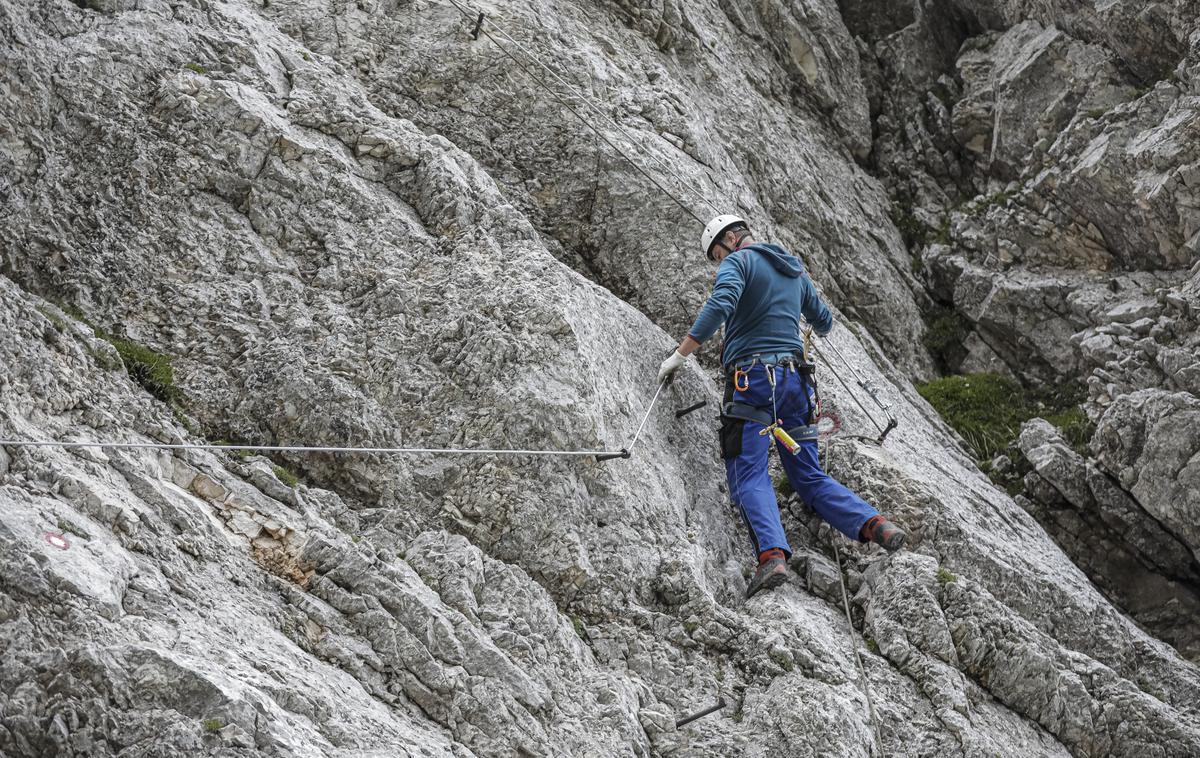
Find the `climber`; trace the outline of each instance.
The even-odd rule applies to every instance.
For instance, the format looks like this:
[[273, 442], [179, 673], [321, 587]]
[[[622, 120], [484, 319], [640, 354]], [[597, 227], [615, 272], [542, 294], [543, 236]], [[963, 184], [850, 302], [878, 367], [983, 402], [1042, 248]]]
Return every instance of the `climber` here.
[[798, 324], [802, 313], [820, 336], [830, 333], [834, 318], [819, 298], [800, 261], [778, 245], [755, 242], [744, 219], [723, 214], [711, 220], [702, 233], [701, 247], [708, 259], [719, 264], [712, 294], [677, 350], [660, 365], [659, 383], [670, 377], [699, 346], [725, 324], [725, 342], [722, 357], [726, 380], [719, 438], [731, 497], [746, 522], [759, 564], [746, 592], [747, 598], [788, 581], [787, 562], [791, 554], [768, 469], [768, 452], [776, 423], [798, 441], [793, 455], [780, 440], [779, 454], [788, 479], [805, 504], [849, 538], [877, 543], [892, 552], [904, 544], [905, 533], [861, 498], [820, 469], [816, 439], [816, 398], [811, 363], [807, 362]]

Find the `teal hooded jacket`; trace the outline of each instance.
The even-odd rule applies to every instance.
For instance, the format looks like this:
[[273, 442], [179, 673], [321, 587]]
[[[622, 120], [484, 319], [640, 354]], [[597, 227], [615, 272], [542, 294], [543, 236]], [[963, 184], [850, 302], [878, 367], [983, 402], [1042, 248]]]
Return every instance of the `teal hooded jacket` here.
[[766, 243], [753, 243], [727, 256], [719, 267], [712, 293], [689, 331], [689, 336], [700, 343], [710, 339], [722, 324], [726, 325], [722, 364], [727, 365], [747, 359], [756, 354], [803, 353], [803, 342], [799, 332], [799, 322], [801, 314], [811, 324], [818, 335], [828, 334], [833, 324], [832, 314], [820, 299], [800, 260], [780, 246]]

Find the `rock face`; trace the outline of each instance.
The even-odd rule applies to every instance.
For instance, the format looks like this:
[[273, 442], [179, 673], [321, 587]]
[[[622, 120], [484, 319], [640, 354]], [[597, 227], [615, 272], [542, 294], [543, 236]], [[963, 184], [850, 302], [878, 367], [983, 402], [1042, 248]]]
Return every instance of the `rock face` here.
[[[708, 288], [692, 247], [697, 229], [496, 46], [444, 3], [370, 4], [110, 2], [0, 4], [5, 99], [0, 107], [0, 438], [174, 443], [217, 439], [287, 445], [620, 450], [650, 409], [631, 459], [283, 454], [270, 458], [191, 450], [0, 447], [0, 751], [7, 755], [658, 755], [1191, 756], [1200, 752], [1200, 669], [1126, 618], [1019, 505], [986, 482], [907, 381], [932, 371], [918, 314], [928, 303], [888, 209], [887, 186], [859, 166], [872, 144], [870, 83], [882, 75], [832, 3], [577, 2], [488, 9], [487, 30], [512, 36], [600, 105], [691, 187], [754, 218], [766, 234], [800, 250], [833, 303], [864, 325], [834, 330], [833, 345], [893, 403], [901, 424], [882, 448], [846, 434], [824, 443], [828, 468], [906, 527], [913, 551], [890, 558], [834, 535], [797, 501], [784, 504], [804, 579], [745, 603], [746, 533], [726, 498], [710, 412], [675, 418], [674, 408], [719, 396], [712, 376], [691, 365], [649, 410], [653, 372]], [[1190, 478], [1170, 490], [1163, 467], [1188, 462], [1171, 419], [1195, 411], [1180, 387], [1111, 397], [1093, 451], [1156, 522], [1127, 509], [1153, 545], [1196, 542], [1186, 527]], [[130, 344], [172, 357], [171, 404], [143, 390]], [[1154, 313], [1194, 313], [1187, 287], [1176, 287], [1145, 311], [1108, 302], [1135, 334]], [[1187, 371], [1187, 335], [1154, 324], [1164, 383]], [[871, 428], [845, 390], [823, 374], [823, 394], [848, 431]], [[727, 710], [677, 729], [675, 720], [723, 697]], [[1186, 572], [1183, 549], [1143, 558]], [[713, 92], [741, 94], [730, 115], [714, 107]], [[1068, 57], [1096, 52], [1054, 36]], [[905, 21], [899, 12], [873, 23], [878, 31]], [[1181, 496], [1179, 508], [1140, 500]], [[608, 138], [629, 137], [597, 117]], [[843, 578], [854, 625], [842, 613]], [[1140, 427], [1121, 419], [1144, 408]]]
[[1152, 515], [1187, 544], [1196, 556], [1200, 557], [1200, 462], [1195, 453], [1200, 447], [1200, 400], [1187, 393], [1170, 394], [1153, 390], [1143, 390], [1120, 397], [1106, 412], [1099, 423], [1093, 445], [1097, 458]]
[[951, 125], [956, 140], [968, 153], [975, 154], [997, 178], [1016, 178], [1033, 150], [1044, 152], [1052, 137], [1060, 132], [1078, 112], [1105, 111], [1132, 98], [1135, 90], [1122, 82], [1121, 75], [1102, 47], [1073, 40], [1055, 27], [1045, 27], [1033, 20], [1016, 25], [1002, 33], [994, 33], [967, 40], [955, 63], [957, 78], [962, 84], [962, 93], [951, 109]]
[[[841, 308], [869, 323], [893, 360], [914, 375], [928, 375], [932, 366], [919, 338], [924, 329], [917, 304], [921, 291], [902, 241], [887, 221], [888, 204], [878, 185], [850, 159], [869, 152], [871, 129], [857, 49], [831, 2], [801, 3], [772, 1], [750, 4], [705, 2], [533, 3], [525, 11], [507, 7], [489, 10], [487, 29], [497, 30], [473, 42], [466, 33], [474, 23], [446, 4], [419, 4], [410, 13], [394, 14], [354, 7], [332, 20], [318, 3], [272, 3], [262, 12], [300, 42], [339, 61], [382, 110], [444, 135], [477, 158], [500, 183], [504, 197], [530, 217], [556, 256], [632, 304], [673, 333], [689, 327], [709, 282], [691, 212], [705, 221], [716, 213], [739, 212], [752, 220], [760, 234], [799, 252]], [[616, 154], [615, 148], [632, 157], [682, 202], [684, 209]], [[565, 110], [570, 106], [602, 129], [600, 135]], [[515, 63], [496, 46], [496, 41], [523, 53]]]
[[[1145, 492], [1136, 497], [1097, 465], [1071, 449], [1051, 425], [1038, 419], [1023, 428], [1019, 444], [1035, 470], [1026, 477], [1026, 496], [1017, 498], [1047, 529], [1089, 576], [1136, 619], [1194, 659], [1200, 655], [1200, 643], [1195, 622], [1200, 609], [1200, 564], [1197, 560], [1193, 525], [1197, 512], [1188, 494]], [[1130, 429], [1114, 429], [1129, 418], [1113, 408], [1102, 423], [1107, 432], [1097, 437], [1130, 437]], [[1195, 449], [1195, 439], [1174, 438], [1164, 446], [1177, 456], [1180, 449]], [[1151, 487], [1163, 486], [1170, 477], [1145, 476]], [[1170, 456], [1159, 441], [1159, 453], [1170, 466]], [[1136, 411], [1138, 424], [1142, 414]]]
[[[1098, 431], [1082, 458], [1042, 428], [1024, 434], [1021, 445], [1035, 470], [1022, 500], [1073, 557], [1136, 617], [1170, 640], [1192, 639], [1189, 604], [1163, 612], [1156, 600], [1190, 593], [1176, 555], [1179, 545], [1195, 546], [1183, 521], [1193, 517], [1179, 475], [1200, 449], [1188, 409], [1198, 395], [1200, 263], [1200, 144], [1194, 128], [1200, 116], [1200, 7], [1193, 1], [1097, 4], [945, 1], [918, 5], [918, 13], [880, 12], [879, 4], [842, 4], [843, 11], [894, 21], [850, 24], [863, 58], [875, 127], [871, 168], [884, 183], [935, 310], [936, 358], [948, 372], [1001, 372], [1034, 386], [1086, 386], [1085, 412]], [[1151, 450], [1144, 430], [1160, 425], [1167, 408], [1180, 419], [1160, 431]], [[1164, 530], [1176, 546], [1160, 554], [1162, 539], [1147, 540], [1147, 530]]]

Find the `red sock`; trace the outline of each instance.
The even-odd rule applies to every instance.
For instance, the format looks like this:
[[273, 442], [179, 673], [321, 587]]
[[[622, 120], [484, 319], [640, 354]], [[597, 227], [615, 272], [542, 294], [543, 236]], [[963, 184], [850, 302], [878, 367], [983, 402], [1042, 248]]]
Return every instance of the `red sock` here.
[[885, 520], [882, 515], [876, 515], [866, 521], [860, 531], [860, 540], [868, 542], [872, 540], [876, 526], [881, 522]]
[[779, 548], [774, 548], [765, 551], [759, 554], [759, 564], [761, 565], [773, 559], [779, 558], [780, 559], [786, 559], [786, 556], [783, 550]]

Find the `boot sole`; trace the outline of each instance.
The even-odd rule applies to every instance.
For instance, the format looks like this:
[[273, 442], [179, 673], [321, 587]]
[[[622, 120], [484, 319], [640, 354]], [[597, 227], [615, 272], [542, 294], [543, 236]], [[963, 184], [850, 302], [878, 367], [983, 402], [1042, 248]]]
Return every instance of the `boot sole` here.
[[760, 592], [773, 589], [787, 582], [789, 578], [787, 573], [783, 572], [770, 574], [752, 593], [748, 593], [746, 597], [747, 600]]
[[904, 546], [906, 539], [906, 535], [902, 532], [897, 532], [880, 544], [889, 552], [894, 552], [900, 549]]

